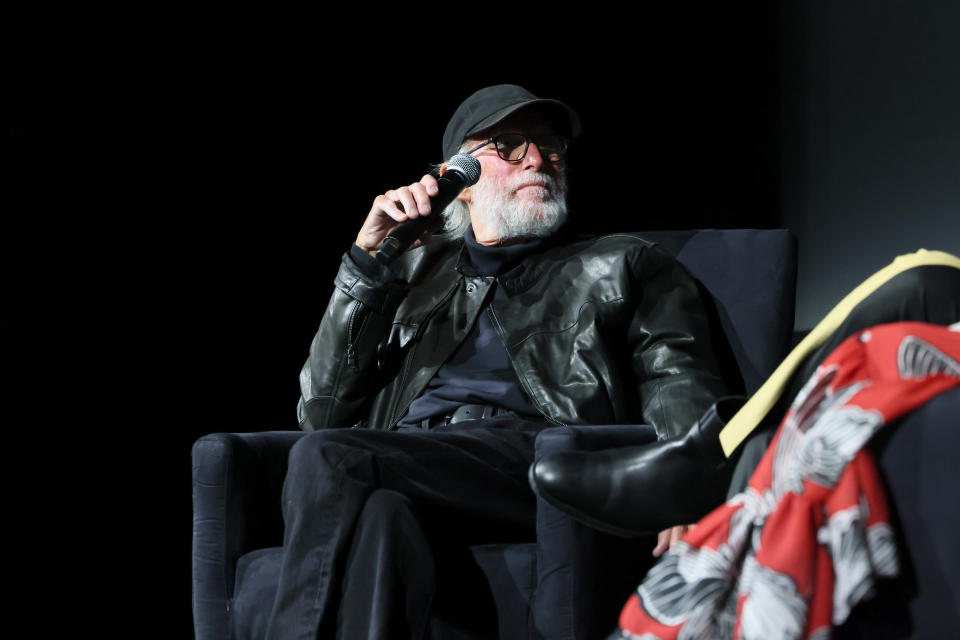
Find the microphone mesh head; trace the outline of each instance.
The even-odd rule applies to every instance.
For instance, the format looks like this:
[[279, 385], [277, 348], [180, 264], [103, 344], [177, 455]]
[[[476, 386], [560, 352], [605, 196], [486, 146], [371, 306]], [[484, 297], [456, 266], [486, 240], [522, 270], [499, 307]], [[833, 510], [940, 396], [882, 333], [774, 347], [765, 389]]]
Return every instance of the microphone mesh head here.
[[478, 160], [474, 157], [468, 154], [459, 153], [451, 157], [447, 164], [447, 170], [456, 170], [466, 177], [467, 182], [466, 187], [476, 184], [480, 177], [481, 171], [481, 166]]

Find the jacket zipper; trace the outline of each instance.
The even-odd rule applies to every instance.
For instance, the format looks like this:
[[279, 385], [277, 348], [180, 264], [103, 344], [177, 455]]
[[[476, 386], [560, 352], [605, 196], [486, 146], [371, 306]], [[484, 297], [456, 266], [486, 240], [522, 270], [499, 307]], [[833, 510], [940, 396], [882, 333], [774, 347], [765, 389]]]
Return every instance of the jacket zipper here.
[[[347, 363], [348, 367], [357, 367], [357, 360], [355, 342], [358, 335], [353, 334], [356, 326], [356, 333], [359, 334], [359, 328], [358, 323], [362, 324], [362, 321], [366, 314], [360, 312], [367, 311], [362, 302], [356, 301], [350, 319], [348, 327], [348, 338], [346, 352]], [[358, 321], [358, 316], [361, 316]]]

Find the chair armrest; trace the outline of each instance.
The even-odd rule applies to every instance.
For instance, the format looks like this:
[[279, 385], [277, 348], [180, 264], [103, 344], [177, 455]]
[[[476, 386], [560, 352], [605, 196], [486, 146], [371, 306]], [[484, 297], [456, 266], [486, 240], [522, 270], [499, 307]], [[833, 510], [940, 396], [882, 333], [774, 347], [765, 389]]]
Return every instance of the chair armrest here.
[[879, 582], [873, 598], [854, 608], [849, 619], [835, 637], [852, 638], [883, 637], [940, 638], [957, 637], [960, 623], [960, 548], [957, 544], [957, 531], [960, 526], [960, 480], [956, 471], [960, 448], [960, 430], [956, 421], [960, 412], [960, 387], [955, 387], [936, 396], [902, 417], [897, 423], [884, 426], [871, 442], [885, 486], [900, 557], [900, 575], [896, 580]]
[[198, 638], [229, 637], [229, 601], [233, 594], [236, 561], [241, 555], [254, 549], [282, 544], [283, 529], [280, 497], [290, 449], [304, 433], [299, 431], [276, 431], [263, 433], [214, 434], [205, 436], [194, 443], [192, 451], [193, 499], [193, 607], [196, 634]]
[[[613, 631], [619, 612], [630, 593], [653, 562], [651, 554], [656, 536], [626, 539], [606, 534], [579, 523], [539, 498], [537, 504], [537, 586], [531, 612], [535, 635], [553, 639], [591, 637], [599, 637]], [[557, 451], [594, 450], [646, 444], [656, 441], [655, 429], [648, 425], [596, 426], [559, 427], [546, 429], [538, 435], [535, 447], [535, 460]]]
[[559, 451], [590, 451], [646, 444], [656, 440], [655, 429], [649, 425], [599, 425], [597, 426], [572, 426], [548, 428], [539, 433], [536, 442], [536, 457]]

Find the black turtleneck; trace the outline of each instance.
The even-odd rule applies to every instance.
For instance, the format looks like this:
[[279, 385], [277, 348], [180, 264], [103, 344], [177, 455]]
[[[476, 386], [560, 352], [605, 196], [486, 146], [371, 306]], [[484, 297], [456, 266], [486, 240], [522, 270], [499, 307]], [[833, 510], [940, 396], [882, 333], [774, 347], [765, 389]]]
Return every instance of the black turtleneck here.
[[504, 246], [489, 246], [481, 244], [476, 240], [472, 227], [469, 227], [464, 235], [465, 243], [471, 264], [481, 275], [490, 276], [497, 276], [509, 270], [521, 262], [523, 258], [539, 249], [543, 244], [543, 239], [534, 238], [521, 243]]

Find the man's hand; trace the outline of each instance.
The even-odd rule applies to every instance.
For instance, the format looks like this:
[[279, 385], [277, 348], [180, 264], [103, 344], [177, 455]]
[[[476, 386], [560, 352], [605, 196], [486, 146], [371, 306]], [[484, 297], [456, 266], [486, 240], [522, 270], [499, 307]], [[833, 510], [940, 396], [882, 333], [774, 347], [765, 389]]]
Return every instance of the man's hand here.
[[678, 525], [660, 532], [658, 535], [658, 542], [652, 553], [654, 557], [659, 557], [666, 551], [674, 546], [687, 532], [692, 530], [696, 525]]
[[410, 185], [390, 190], [376, 197], [356, 240], [357, 246], [373, 255], [380, 246], [382, 242], [400, 223], [431, 214], [430, 197], [439, 193], [436, 179], [429, 174], [423, 176], [420, 181]]

